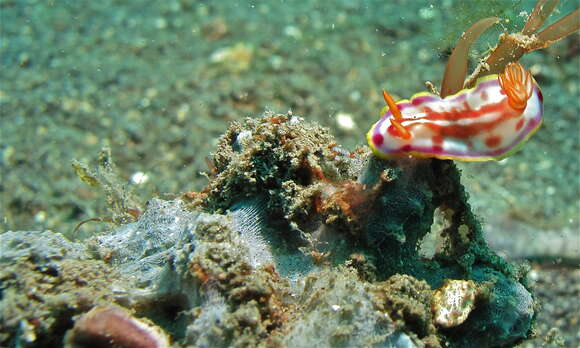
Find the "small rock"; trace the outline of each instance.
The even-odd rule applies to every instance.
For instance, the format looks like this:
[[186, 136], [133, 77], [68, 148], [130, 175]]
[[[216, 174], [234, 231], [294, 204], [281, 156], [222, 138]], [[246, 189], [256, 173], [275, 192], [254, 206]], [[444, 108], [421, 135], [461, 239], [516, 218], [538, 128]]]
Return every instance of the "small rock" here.
[[110, 346], [121, 348], [162, 348], [169, 347], [169, 341], [163, 330], [147, 321], [136, 319], [126, 310], [120, 307], [110, 306], [99, 306], [80, 317], [75, 324], [72, 330], [68, 332], [65, 338], [65, 348], [105, 347]]

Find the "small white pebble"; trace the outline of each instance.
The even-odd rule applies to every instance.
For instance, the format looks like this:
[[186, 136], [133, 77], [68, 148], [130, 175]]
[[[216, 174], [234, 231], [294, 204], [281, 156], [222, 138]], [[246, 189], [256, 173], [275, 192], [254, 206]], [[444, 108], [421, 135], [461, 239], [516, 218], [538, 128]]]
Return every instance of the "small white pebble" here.
[[332, 304], [331, 309], [336, 312], [337, 311], [342, 307], [338, 305], [333, 305]]
[[422, 48], [418, 50], [417, 57], [421, 62], [425, 63], [429, 61], [432, 57], [431, 51], [427, 50], [429, 49]]
[[528, 279], [535, 282], [536, 281], [539, 279], [539, 275], [537, 271], [535, 270], [531, 270], [528, 274]]
[[552, 162], [548, 160], [543, 160], [538, 164], [538, 168], [542, 170], [546, 170], [551, 168], [552, 166]]
[[504, 165], [508, 163], [509, 159], [510, 158], [505, 158], [499, 161], [498, 162], [499, 165]]
[[131, 179], [132, 183], [138, 185], [143, 184], [147, 182], [149, 178], [147, 174], [142, 172], [135, 172], [131, 177]]
[[360, 100], [361, 98], [361, 93], [359, 91], [355, 90], [350, 93], [349, 98], [354, 102], [356, 102]]
[[419, 17], [424, 20], [429, 20], [434, 18], [436, 14], [436, 10], [431, 6], [428, 8], [421, 8], [419, 11]]
[[163, 18], [157, 18], [155, 21], [155, 27], [158, 29], [165, 29], [167, 26], [167, 21]]
[[355, 128], [356, 126], [351, 114], [350, 114], [339, 112], [336, 116], [336, 121], [339, 128], [345, 130], [349, 131]]
[[303, 120], [303, 118], [296, 116], [292, 116], [289, 121], [289, 125], [294, 126], [300, 124]]
[[214, 63], [219, 63], [225, 61], [230, 54], [230, 49], [228, 48], [222, 48], [213, 52], [211, 56], [210, 57], [210, 61]]
[[281, 56], [275, 55], [274, 55], [269, 58], [269, 62], [272, 68], [276, 70], [282, 69], [281, 68], [284, 62], [284, 60]]
[[290, 25], [284, 28], [284, 34], [295, 39], [298, 39], [302, 37], [302, 33], [300, 29], [298, 27]]
[[34, 215], [34, 219], [36, 223], [41, 223], [45, 222], [47, 215], [45, 211], [39, 211]]
[[529, 69], [530, 73], [532, 73], [532, 75], [536, 75], [542, 73], [542, 66], [539, 64], [533, 64]]
[[176, 112], [177, 118], [177, 120], [181, 122], [185, 121], [186, 118], [190, 109], [190, 105], [186, 103], [182, 103], [178, 108]]

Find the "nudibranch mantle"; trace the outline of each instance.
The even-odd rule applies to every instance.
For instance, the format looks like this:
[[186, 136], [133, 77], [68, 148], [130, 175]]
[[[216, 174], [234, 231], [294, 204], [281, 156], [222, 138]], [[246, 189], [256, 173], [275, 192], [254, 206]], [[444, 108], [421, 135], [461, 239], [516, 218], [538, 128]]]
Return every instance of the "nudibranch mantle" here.
[[[406, 155], [429, 158], [449, 159], [463, 161], [477, 161], [500, 160], [516, 152], [541, 125], [543, 113], [543, 98], [539, 87], [533, 78], [518, 62], [509, 66], [501, 75], [491, 75], [480, 78], [474, 87], [443, 98], [437, 95], [424, 92], [416, 94], [409, 100], [403, 100], [395, 103], [391, 100], [391, 106], [371, 128], [367, 134], [368, 144], [376, 155], [383, 158], [390, 158]], [[385, 100], [391, 99], [385, 91]], [[392, 112], [392, 108], [397, 108], [401, 111]]]

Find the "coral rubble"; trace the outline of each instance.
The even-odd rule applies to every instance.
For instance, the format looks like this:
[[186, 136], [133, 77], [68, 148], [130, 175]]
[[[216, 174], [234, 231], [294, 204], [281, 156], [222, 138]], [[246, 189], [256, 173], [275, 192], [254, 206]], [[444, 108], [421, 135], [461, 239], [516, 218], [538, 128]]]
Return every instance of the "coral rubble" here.
[[118, 278], [117, 272], [101, 260], [91, 259], [86, 247], [79, 243], [70, 242], [60, 234], [49, 231], [40, 232], [7, 232], [0, 235], [0, 295], [0, 346], [37, 347], [59, 346], [63, 335], [72, 325], [74, 316], [89, 310], [94, 306], [112, 303], [124, 303], [126, 299], [125, 282]]

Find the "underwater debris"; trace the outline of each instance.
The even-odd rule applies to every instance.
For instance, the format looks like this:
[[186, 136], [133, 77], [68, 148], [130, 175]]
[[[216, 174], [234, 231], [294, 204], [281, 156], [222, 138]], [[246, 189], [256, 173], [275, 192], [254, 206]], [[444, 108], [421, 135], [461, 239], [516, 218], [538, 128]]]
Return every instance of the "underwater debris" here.
[[143, 319], [138, 319], [132, 316], [130, 312], [120, 307], [112, 306], [99, 306], [84, 314], [80, 318], [76, 320], [74, 327], [67, 333], [64, 344], [65, 348], [101, 347], [110, 346], [121, 348], [170, 348], [169, 339], [162, 329], [152, 324], [149, 320]]
[[472, 88], [482, 76], [502, 73], [509, 64], [517, 62], [524, 55], [533, 51], [549, 47], [553, 43], [562, 39], [580, 29], [580, 8], [576, 10], [539, 32], [538, 31], [558, 4], [560, 0], [537, 0], [534, 8], [521, 32], [512, 34], [502, 33], [499, 38], [499, 44], [493, 49], [488, 57], [481, 61], [472, 74], [466, 79], [469, 48], [478, 37], [491, 26], [499, 22], [498, 18], [493, 17], [481, 19], [464, 32], [452, 52], [447, 64], [442, 82], [441, 93], [442, 98], [455, 94], [460, 90], [466, 88]]
[[76, 226], [75, 231], [79, 229], [84, 223], [91, 221], [106, 222], [110, 222], [114, 224], [121, 224], [134, 221], [139, 217], [142, 209], [142, 205], [131, 190], [127, 183], [123, 182], [117, 172], [115, 164], [113, 160], [110, 147], [104, 147], [100, 152], [98, 158], [98, 164], [96, 170], [89, 169], [87, 165], [74, 159], [71, 164], [77, 176], [82, 181], [89, 186], [102, 189], [104, 191], [111, 215], [107, 217], [92, 218], [81, 222]]
[[478, 39], [480, 35], [493, 25], [499, 22], [499, 18], [493, 17], [479, 20], [468, 28], [461, 36], [448, 60], [448, 61], [442, 82], [440, 96], [443, 98], [456, 93], [463, 88], [463, 84], [468, 70], [468, 59], [469, 50], [473, 43]]
[[249, 69], [252, 61], [253, 51], [253, 47], [245, 43], [241, 42], [233, 46], [222, 48], [216, 51], [211, 55], [210, 60], [215, 63], [220, 64], [227, 70], [234, 73], [240, 73]]

